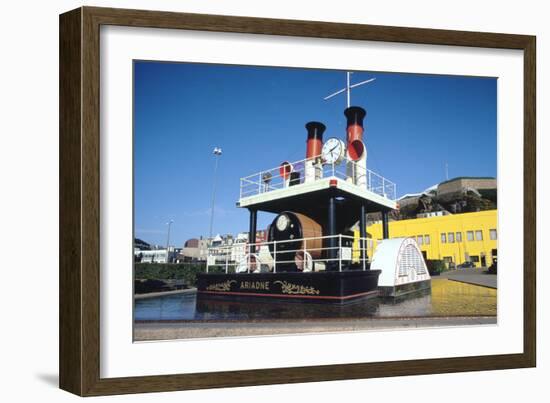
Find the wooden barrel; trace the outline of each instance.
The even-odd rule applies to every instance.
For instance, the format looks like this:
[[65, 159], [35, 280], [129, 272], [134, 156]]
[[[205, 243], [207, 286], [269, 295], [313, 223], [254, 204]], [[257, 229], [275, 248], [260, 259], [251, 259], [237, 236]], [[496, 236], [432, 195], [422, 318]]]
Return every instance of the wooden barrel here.
[[294, 213], [300, 223], [302, 231], [302, 238], [316, 238], [318, 239], [304, 240], [300, 248], [304, 248], [311, 254], [312, 258], [316, 259], [320, 258], [322, 254], [323, 240], [319, 238], [323, 236], [322, 228], [317, 222], [310, 218], [302, 214]]
[[[269, 227], [268, 238], [270, 252], [275, 258], [275, 248], [276, 252], [277, 268], [283, 268], [296, 267], [295, 263], [297, 254], [303, 253], [304, 249], [310, 254], [313, 259], [319, 259], [322, 255], [323, 240], [319, 238], [323, 236], [322, 227], [314, 220], [302, 214], [286, 211], [279, 214], [273, 221]], [[305, 238], [318, 238], [316, 239], [304, 239]], [[272, 243], [276, 240], [276, 246]]]

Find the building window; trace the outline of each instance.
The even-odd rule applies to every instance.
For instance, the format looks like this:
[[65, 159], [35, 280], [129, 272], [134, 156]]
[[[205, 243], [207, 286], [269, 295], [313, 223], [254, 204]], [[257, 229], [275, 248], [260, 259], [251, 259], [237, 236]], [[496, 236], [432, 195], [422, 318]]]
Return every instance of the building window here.
[[430, 243], [430, 235], [424, 235], [424, 243], [427, 245], [431, 244]]
[[447, 234], [443, 233], [441, 235], [441, 243], [446, 243], [447, 239], [446, 240], [446, 235]]
[[474, 239], [473, 231], [467, 231], [467, 240], [469, 241], [473, 241]]
[[456, 242], [462, 242], [462, 234], [461, 232], [457, 232], [456, 235]]
[[497, 240], [497, 230], [495, 229], [490, 229], [490, 239], [493, 240]]
[[418, 236], [417, 237], [417, 241], [418, 245], [421, 245], [419, 246], [423, 245], [423, 237], [424, 236], [420, 235]]
[[481, 230], [477, 230], [475, 231], [476, 241], [482, 241], [483, 239], [483, 235]]
[[451, 232], [449, 233], [448, 234], [448, 242], [450, 243], [454, 243], [455, 239], [454, 238], [454, 234], [455, 233]]

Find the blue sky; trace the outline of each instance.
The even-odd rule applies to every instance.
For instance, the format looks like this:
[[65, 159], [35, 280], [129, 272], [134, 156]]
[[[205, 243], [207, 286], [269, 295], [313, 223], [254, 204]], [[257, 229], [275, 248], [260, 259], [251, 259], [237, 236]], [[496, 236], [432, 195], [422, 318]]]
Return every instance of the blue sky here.
[[[283, 160], [294, 161], [305, 158], [306, 123], [315, 119], [328, 126], [323, 138], [336, 137], [345, 138], [345, 94], [324, 101], [323, 97], [345, 86], [345, 71], [135, 61], [134, 66], [134, 168], [135, 236], [151, 243], [162, 244], [166, 243], [166, 221], [173, 220], [170, 244], [180, 246], [189, 238], [208, 235], [214, 166], [213, 147], [224, 149], [219, 161], [214, 227], [214, 233], [235, 233], [248, 230], [248, 212], [236, 207], [240, 178], [279, 165]], [[353, 90], [351, 104], [366, 108], [365, 133], [369, 168], [396, 183], [398, 196], [422, 190], [445, 179], [445, 164], [448, 164], [449, 176], [496, 176], [496, 144], [497, 140], [496, 79], [491, 78], [364, 72], [352, 74], [353, 83], [375, 77], [376, 81]], [[273, 216], [259, 212], [259, 228], [263, 228], [272, 220]]]

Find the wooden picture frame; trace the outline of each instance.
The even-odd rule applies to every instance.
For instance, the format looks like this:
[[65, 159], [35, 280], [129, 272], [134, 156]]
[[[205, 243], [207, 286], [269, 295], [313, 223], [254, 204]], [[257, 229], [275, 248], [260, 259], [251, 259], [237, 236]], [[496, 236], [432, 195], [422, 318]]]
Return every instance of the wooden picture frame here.
[[[60, 346], [60, 388], [82, 396], [102, 395], [320, 381], [532, 367], [536, 365], [536, 142], [535, 138], [536, 88], [536, 40], [534, 36], [334, 23], [115, 9], [83, 7], [60, 15]], [[523, 353], [496, 355], [300, 367], [117, 378], [100, 378], [99, 256], [100, 234], [99, 110], [100, 29], [102, 25], [181, 29], [234, 33], [243, 33], [441, 45], [523, 50], [524, 54], [524, 245], [524, 307]]]

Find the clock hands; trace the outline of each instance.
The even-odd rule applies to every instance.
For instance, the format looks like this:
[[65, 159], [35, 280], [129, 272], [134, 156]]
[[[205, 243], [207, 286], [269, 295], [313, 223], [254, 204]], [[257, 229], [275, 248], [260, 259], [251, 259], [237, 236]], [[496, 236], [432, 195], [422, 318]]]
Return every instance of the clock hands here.
[[331, 138], [325, 143], [326, 149], [323, 147], [323, 158], [327, 163], [331, 163], [333, 164], [338, 162], [342, 155], [342, 147], [345, 147], [340, 139], [335, 138]]
[[334, 161], [335, 157], [335, 153], [333, 153], [334, 151], [335, 150], [341, 145], [337, 143], [329, 152], [329, 153]]

